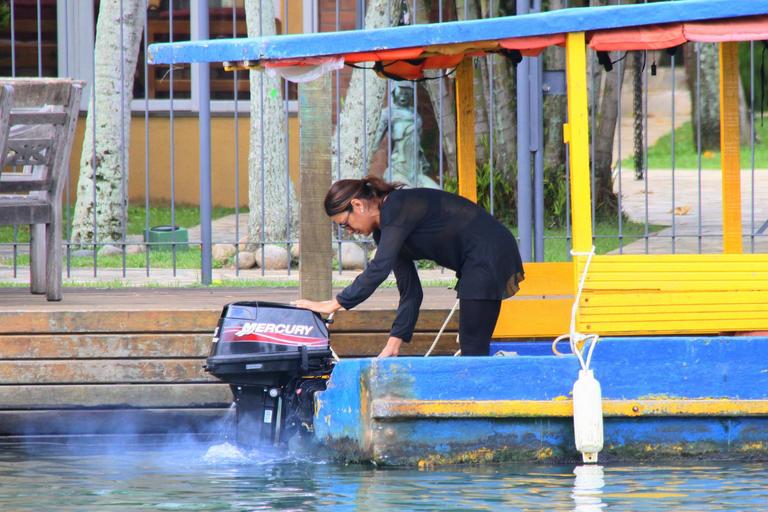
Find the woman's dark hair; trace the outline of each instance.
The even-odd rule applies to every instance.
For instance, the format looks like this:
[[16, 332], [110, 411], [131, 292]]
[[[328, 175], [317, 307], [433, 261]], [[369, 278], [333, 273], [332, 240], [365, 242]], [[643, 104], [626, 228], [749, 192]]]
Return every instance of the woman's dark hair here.
[[351, 200], [358, 199], [372, 201], [380, 205], [384, 198], [391, 192], [404, 186], [402, 183], [389, 183], [373, 175], [369, 175], [361, 179], [344, 179], [334, 182], [325, 197], [324, 204], [326, 214], [330, 217], [346, 211], [351, 210]]

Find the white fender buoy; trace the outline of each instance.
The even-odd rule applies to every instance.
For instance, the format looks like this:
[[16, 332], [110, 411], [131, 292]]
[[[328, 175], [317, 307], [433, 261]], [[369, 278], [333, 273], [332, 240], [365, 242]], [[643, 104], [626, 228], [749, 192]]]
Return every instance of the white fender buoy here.
[[582, 369], [573, 387], [573, 410], [575, 441], [576, 449], [582, 453], [583, 461], [587, 463], [597, 462], [598, 454], [603, 449], [603, 421], [601, 388], [599, 383], [594, 377], [593, 371], [588, 369]]
[[[562, 335], [554, 340], [552, 346], [553, 352], [557, 355], [563, 355], [556, 350], [557, 343], [562, 339], [569, 338], [571, 351], [577, 358], [581, 368], [577, 379], [572, 389], [575, 444], [577, 449], [581, 454], [585, 463], [597, 463], [598, 453], [603, 449], [603, 427], [601, 386], [594, 376], [593, 371], [589, 369], [593, 353], [599, 338], [599, 334], [581, 334], [576, 331], [576, 318], [589, 267], [595, 252], [594, 245], [588, 253], [571, 251], [572, 256], [588, 256], [579, 281], [576, 295], [571, 311], [570, 333]], [[586, 360], [583, 356], [586, 351]]]

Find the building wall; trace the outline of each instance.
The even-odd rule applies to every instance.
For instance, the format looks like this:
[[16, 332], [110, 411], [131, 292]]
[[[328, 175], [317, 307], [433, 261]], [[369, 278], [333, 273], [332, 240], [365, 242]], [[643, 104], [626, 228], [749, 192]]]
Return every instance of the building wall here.
[[[152, 202], [170, 202], [172, 190], [170, 160], [172, 147], [174, 156], [174, 195], [176, 204], [199, 204], [199, 170], [198, 121], [196, 117], [175, 117], [174, 122], [174, 136], [173, 145], [170, 138], [170, 123], [167, 117], [149, 117], [149, 197]], [[214, 206], [235, 207], [235, 169], [234, 116], [217, 116], [211, 118], [211, 154], [212, 194]], [[129, 159], [129, 202], [141, 202], [145, 201], [145, 185], [147, 174], [145, 167], [145, 121], [143, 117], [133, 117], [131, 125]], [[249, 117], [245, 115], [238, 118], [238, 199], [240, 206], [248, 206], [248, 159]], [[70, 163], [70, 179], [69, 184], [71, 203], [75, 202], [86, 119], [82, 117], [78, 122]], [[289, 166], [294, 184], [298, 184], [298, 118], [293, 114], [289, 119]]]

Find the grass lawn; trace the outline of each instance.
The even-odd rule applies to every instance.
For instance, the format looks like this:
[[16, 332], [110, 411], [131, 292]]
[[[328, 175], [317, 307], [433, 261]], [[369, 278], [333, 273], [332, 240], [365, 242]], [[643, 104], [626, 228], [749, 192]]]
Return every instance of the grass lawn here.
[[[619, 248], [620, 245], [625, 246], [642, 238], [645, 232], [645, 225], [625, 220], [622, 225], [622, 239], [619, 239], [618, 223], [615, 218], [609, 221], [605, 220], [598, 221], [594, 228], [596, 254], [605, 254]], [[569, 247], [569, 242], [566, 238], [566, 229], [559, 229], [545, 230], [545, 249], [544, 258], [546, 262], [565, 261], [570, 260]], [[649, 225], [648, 232], [652, 233], [661, 229], [661, 226]]]
[[[688, 121], [675, 130], [675, 169], [698, 169], [698, 161], [697, 148], [691, 123]], [[669, 169], [672, 165], [671, 132], [662, 137], [652, 146], [648, 150], [648, 169]], [[757, 141], [755, 145], [755, 168], [768, 168], [768, 129], [768, 125], [760, 126], [760, 121], [756, 119], [755, 126]], [[704, 151], [701, 160], [701, 169], [721, 169], [720, 149], [713, 151]], [[750, 145], [741, 147], [741, 162], [742, 168], [751, 168], [752, 154]], [[634, 170], [634, 163], [632, 158], [627, 158], [622, 161], [622, 169]], [[743, 129], [749, 130], [749, 125]]]
[[[128, 207], [128, 218], [127, 235], [143, 235], [147, 224], [145, 206], [138, 205]], [[199, 222], [199, 207], [191, 205], [176, 205], [173, 212], [175, 225], [186, 228], [196, 226]], [[149, 227], [171, 224], [171, 208], [167, 205], [154, 205], [149, 208]], [[1, 226], [0, 231], [0, 243], [29, 242], [29, 232], [27, 226], [19, 226], [17, 234], [15, 238], [13, 226]], [[216, 219], [227, 215], [234, 214], [235, 210], [230, 208], [213, 207], [212, 212], [212, 218]], [[240, 208], [240, 213], [247, 215], [248, 210]], [[70, 224], [65, 231], [65, 234], [69, 232], [72, 218], [68, 219]], [[70, 215], [75, 212], [72, 208]], [[64, 215], [66, 216], [66, 209]]]
[[[176, 250], [175, 261], [171, 250], [151, 250], [150, 255], [150, 268], [200, 268], [200, 249], [196, 246], [190, 246], [188, 250]], [[196, 226], [199, 222], [199, 210], [197, 206], [185, 205], [178, 205], [174, 208], [173, 217], [175, 225], [186, 228]], [[129, 206], [127, 235], [143, 235], [147, 224], [146, 209], [142, 206]], [[1, 226], [0, 231], [0, 243], [26, 243], [30, 240], [28, 226], [20, 226], [15, 236], [13, 226]], [[170, 205], [154, 205], [149, 208], [149, 226], [170, 225], [172, 216]], [[122, 255], [98, 257], [96, 265], [100, 268], [123, 268]], [[146, 254], [141, 254], [127, 254], [125, 266], [129, 268], [146, 268]], [[92, 268], [95, 260], [91, 257], [72, 257], [69, 264], [75, 268]], [[216, 219], [236, 212], [233, 208], [213, 207], [212, 218]], [[18, 255], [16, 265], [28, 265], [29, 259], [27, 255]], [[13, 264], [12, 257], [0, 258], [2, 264]], [[240, 209], [241, 214], [248, 214], [247, 209]]]

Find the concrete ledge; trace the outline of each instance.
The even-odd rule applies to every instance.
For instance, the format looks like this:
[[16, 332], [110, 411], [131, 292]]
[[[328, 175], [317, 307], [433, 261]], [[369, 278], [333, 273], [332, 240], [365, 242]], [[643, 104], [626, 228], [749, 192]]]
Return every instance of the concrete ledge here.
[[[409, 465], [508, 460], [533, 461], [577, 461], [573, 438], [571, 390], [580, 368], [575, 356], [522, 355], [514, 357], [357, 359], [339, 361], [325, 391], [318, 394], [314, 436], [346, 460], [370, 460], [380, 464]], [[602, 386], [605, 430], [605, 449], [601, 459], [636, 459], [709, 453], [724, 457], [744, 458], [768, 456], [768, 337], [640, 337], [602, 339], [594, 351], [592, 367]], [[547, 353], [521, 343], [521, 353]]]
[[[487, 400], [481, 401], [459, 400], [446, 401], [434, 400], [430, 401], [377, 399], [371, 403], [371, 418], [376, 419], [438, 418], [503, 418], [514, 417], [549, 418], [562, 417], [571, 418], [573, 414], [573, 400], [548, 401], [542, 400]], [[662, 399], [658, 400], [603, 400], [603, 417], [680, 416], [688, 417], [699, 416], [713, 417], [750, 416], [768, 416], [768, 400], [692, 399]]]

